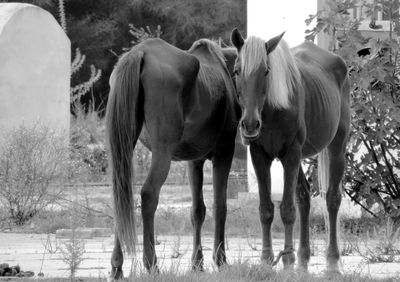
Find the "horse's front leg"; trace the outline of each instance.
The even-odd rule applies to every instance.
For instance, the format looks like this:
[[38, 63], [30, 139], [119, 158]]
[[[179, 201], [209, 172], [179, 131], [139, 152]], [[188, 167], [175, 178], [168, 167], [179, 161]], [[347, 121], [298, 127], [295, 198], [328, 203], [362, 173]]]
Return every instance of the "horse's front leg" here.
[[204, 160], [200, 160], [198, 161], [192, 161], [188, 162], [189, 175], [189, 179], [192, 195], [191, 221], [193, 228], [193, 242], [192, 265], [192, 270], [203, 270], [203, 255], [201, 241], [201, 229], [205, 218], [206, 210], [203, 197], [203, 172]]
[[284, 268], [288, 268], [293, 267], [295, 260], [294, 247], [293, 229], [296, 217], [296, 212], [294, 196], [295, 194], [295, 190], [297, 185], [298, 173], [300, 166], [301, 155], [301, 151], [300, 146], [295, 145], [290, 148], [286, 154], [282, 159], [282, 163], [284, 171], [284, 188], [282, 200], [280, 207], [281, 218], [284, 225], [285, 233], [285, 238], [284, 249], [281, 253], [283, 261]]
[[310, 187], [308, 182], [301, 167], [299, 169], [297, 189], [296, 189], [298, 209], [299, 209], [300, 221], [300, 237], [299, 248], [297, 253], [298, 261], [298, 267], [303, 270], [307, 271], [308, 265], [310, 258], [310, 248], [309, 225], [310, 201]]
[[262, 261], [268, 264], [272, 264], [274, 259], [272, 244], [271, 227], [273, 221], [274, 215], [274, 205], [271, 199], [271, 181], [270, 170], [272, 159], [265, 152], [262, 147], [251, 143], [250, 148], [251, 157], [253, 165], [258, 182], [260, 204], [259, 205], [259, 213], [262, 230], [262, 246], [261, 261]]
[[218, 152], [212, 157], [213, 169], [213, 182], [214, 200], [213, 211], [215, 223], [214, 243], [213, 258], [215, 264], [219, 267], [226, 264], [225, 243], [225, 225], [227, 213], [227, 183], [233, 157], [234, 147], [234, 143], [229, 146], [227, 146], [222, 150], [225, 152]]
[[154, 216], [158, 203], [160, 190], [166, 179], [170, 168], [171, 160], [171, 155], [167, 153], [167, 148], [164, 150], [153, 150], [152, 160], [150, 170], [145, 182], [141, 191], [143, 227], [143, 259], [144, 265], [149, 272], [154, 271], [158, 271], [157, 266], [157, 260], [155, 251], [154, 236]]

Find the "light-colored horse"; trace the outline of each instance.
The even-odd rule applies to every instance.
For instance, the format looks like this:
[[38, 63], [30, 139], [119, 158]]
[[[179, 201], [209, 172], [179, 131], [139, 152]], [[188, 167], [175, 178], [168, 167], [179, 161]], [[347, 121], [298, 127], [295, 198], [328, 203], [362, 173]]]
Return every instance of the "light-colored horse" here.
[[295, 199], [296, 193], [300, 216], [300, 242], [298, 252], [299, 266], [306, 269], [310, 258], [309, 225], [310, 195], [309, 186], [300, 165], [301, 159], [319, 154], [318, 172], [322, 189], [326, 190], [326, 200], [329, 216], [329, 240], [327, 254], [327, 270], [338, 271], [339, 254], [337, 233], [337, 217], [341, 199], [341, 181], [345, 166], [345, 150], [349, 132], [350, 119], [349, 92], [349, 81], [347, 67], [343, 59], [322, 49], [310, 42], [305, 42], [291, 50], [282, 39], [283, 34], [266, 41], [256, 37], [250, 37], [245, 41], [238, 30], [234, 29], [231, 36], [232, 43], [239, 50], [235, 66], [236, 83], [242, 114], [239, 124], [243, 141], [250, 145], [250, 151], [259, 186], [260, 208], [260, 219], [262, 224], [263, 246], [261, 259], [269, 263], [274, 263], [271, 235], [271, 225], [274, 213], [274, 206], [271, 200], [271, 185], [270, 166], [274, 158], [280, 158], [284, 169], [284, 188], [282, 201], [280, 207], [281, 216], [285, 229], [285, 242], [284, 249], [278, 257], [282, 256], [285, 267], [293, 266], [295, 259], [293, 245], [293, 228], [296, 216]]

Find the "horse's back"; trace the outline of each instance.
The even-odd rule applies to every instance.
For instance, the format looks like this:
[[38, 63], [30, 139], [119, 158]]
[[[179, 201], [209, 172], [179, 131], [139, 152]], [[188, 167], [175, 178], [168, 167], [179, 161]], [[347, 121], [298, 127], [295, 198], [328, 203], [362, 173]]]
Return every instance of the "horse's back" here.
[[184, 131], [181, 144], [177, 148], [176, 152], [177, 158], [185, 159], [189, 159], [196, 155], [207, 153], [207, 156], [213, 150], [215, 150], [218, 143], [224, 142], [224, 137], [229, 142], [234, 140], [237, 124], [237, 120], [234, 101], [234, 86], [227, 68], [221, 48], [211, 41], [204, 39], [199, 39], [187, 52], [199, 59], [200, 67], [191, 95], [193, 99], [191, 104], [187, 106], [189, 110], [185, 116]]
[[347, 124], [349, 119], [349, 103], [348, 78], [347, 67], [342, 58], [323, 49], [310, 42], [305, 42], [300, 45], [292, 49], [294, 55], [302, 77], [305, 100], [305, 120], [307, 131], [306, 139], [303, 151], [303, 156], [306, 157], [316, 154], [331, 143], [334, 138], [338, 135], [338, 131], [341, 126]]
[[328, 73], [332, 74], [335, 78], [339, 86], [342, 87], [347, 77], [347, 66], [343, 59], [335, 54], [331, 53], [309, 41], [306, 41], [298, 46], [292, 49], [293, 53], [297, 60], [305, 64], [316, 64], [322, 68]]
[[[174, 159], [181, 160], [197, 159], [206, 155], [212, 150], [225, 125], [227, 104], [225, 98], [226, 86], [222, 79], [216, 79], [217, 75], [209, 76], [213, 79], [203, 81], [201, 73], [206, 73], [202, 68], [207, 67], [208, 72], [222, 75], [220, 65], [208, 54], [193, 54], [179, 49], [159, 39], [149, 39], [136, 46], [131, 52], [140, 51], [144, 53], [141, 75], [141, 81], [144, 98], [144, 106], [145, 124], [144, 131], [140, 138], [152, 151], [156, 140], [168, 143], [171, 147], [175, 148], [173, 153]], [[216, 84], [213, 89], [209, 84]]]

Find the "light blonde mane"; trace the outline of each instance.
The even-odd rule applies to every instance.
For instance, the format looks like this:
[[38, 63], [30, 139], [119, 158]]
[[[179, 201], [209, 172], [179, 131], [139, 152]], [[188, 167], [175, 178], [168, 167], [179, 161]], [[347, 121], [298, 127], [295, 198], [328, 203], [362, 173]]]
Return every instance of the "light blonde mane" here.
[[241, 50], [241, 66], [244, 77], [246, 79], [256, 70], [261, 66], [268, 67], [269, 65], [270, 73], [266, 76], [267, 82], [267, 90], [266, 100], [273, 108], [282, 109], [286, 109], [290, 107], [290, 99], [294, 94], [297, 85], [300, 80], [300, 73], [297, 67], [294, 59], [287, 44], [284, 40], [281, 40], [275, 50], [268, 55], [267, 54], [264, 40], [254, 36], [250, 36], [245, 42]]

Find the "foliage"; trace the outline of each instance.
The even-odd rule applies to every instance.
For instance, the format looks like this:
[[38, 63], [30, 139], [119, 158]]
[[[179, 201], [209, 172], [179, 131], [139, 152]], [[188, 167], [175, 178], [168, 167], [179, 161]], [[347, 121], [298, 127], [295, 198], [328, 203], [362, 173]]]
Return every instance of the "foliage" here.
[[1, 141], [0, 154], [0, 203], [7, 209], [9, 217], [18, 225], [22, 225], [47, 206], [55, 202], [58, 198], [62, 190], [63, 180], [68, 177], [69, 166], [67, 141], [56, 132], [45, 126], [38, 124], [32, 126], [22, 125], [6, 133]]
[[[351, 87], [351, 106], [352, 116], [350, 141], [348, 147], [346, 175], [344, 179], [345, 191], [349, 197], [373, 215], [389, 215], [394, 219], [400, 222], [400, 181], [399, 177], [400, 167], [399, 155], [400, 127], [400, 66], [399, 46], [397, 39], [400, 34], [400, 23], [399, 14], [392, 12], [399, 9], [399, 1], [377, 0], [372, 3], [356, 0], [336, 0], [327, 2], [327, 7], [305, 21], [309, 24], [317, 18], [316, 26], [312, 29], [307, 31], [306, 39], [313, 40], [318, 33], [326, 33], [331, 40], [330, 49], [344, 58], [349, 68]], [[376, 11], [383, 11], [390, 15], [389, 30], [383, 31], [382, 26], [377, 23], [375, 17]], [[381, 31], [381, 38], [373, 37], [367, 37], [359, 28], [363, 21], [367, 21], [370, 28]], [[366, 16], [359, 19], [353, 19], [351, 9], [361, 5]]]
[[[90, 91], [94, 84], [96, 82], [100, 79], [101, 75], [101, 70], [96, 69], [94, 65], [90, 65], [90, 73], [89, 78], [85, 81], [81, 82], [74, 86], [70, 87], [70, 102], [73, 106], [73, 104], [79, 102], [81, 97]], [[76, 53], [71, 65], [71, 76], [80, 74], [80, 70], [82, 67], [86, 59], [86, 56], [81, 54], [80, 49], [76, 47]]]
[[[73, 104], [78, 100], [79, 101], [82, 96], [88, 92], [89, 92], [94, 83], [100, 79], [101, 75], [101, 70], [96, 69], [94, 65], [90, 65], [90, 74], [89, 78], [85, 81], [81, 82], [74, 86], [70, 88], [70, 103]], [[85, 55], [82, 55], [78, 48], [76, 50], [75, 57], [72, 62], [71, 67], [71, 76], [78, 73], [86, 59]], [[65, 5], [65, 0], [58, 0], [58, 7], [59, 11], [60, 25], [67, 34], [67, 24], [64, 3]]]
[[[365, 258], [368, 262], [372, 263], [387, 262], [400, 262], [400, 228], [398, 227], [396, 228], [391, 220], [387, 220], [385, 226], [378, 230], [375, 226], [372, 238], [368, 232], [367, 236], [367, 240], [364, 241], [364, 250], [359, 250], [360, 255]], [[378, 239], [378, 244], [372, 248], [370, 243], [373, 239]]]
[[71, 157], [80, 165], [79, 170], [81, 178], [80, 181], [98, 181], [105, 177], [108, 165], [108, 161], [104, 143], [105, 137], [105, 125], [104, 118], [100, 117], [99, 112], [91, 105], [86, 111], [81, 103], [75, 103], [73, 107], [74, 115], [71, 120], [70, 137], [70, 141], [72, 153]]
[[142, 27], [140, 28], [135, 27], [133, 24], [129, 24], [129, 33], [135, 38], [131, 41], [131, 45], [135, 45], [149, 38], [160, 38], [162, 33], [161, 28], [160, 24], [157, 27], [154, 31], [148, 26], [145, 28]]

